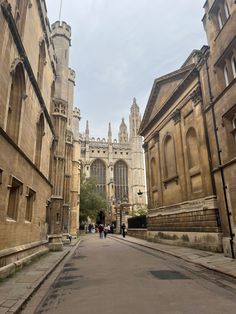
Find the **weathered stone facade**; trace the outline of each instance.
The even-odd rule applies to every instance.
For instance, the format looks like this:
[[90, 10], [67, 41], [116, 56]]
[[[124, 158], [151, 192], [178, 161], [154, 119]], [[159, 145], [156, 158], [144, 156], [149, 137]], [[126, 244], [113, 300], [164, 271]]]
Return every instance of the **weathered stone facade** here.
[[[124, 119], [122, 119], [119, 132], [119, 141], [112, 139], [112, 134], [111, 125], [109, 124], [107, 139], [103, 139], [90, 137], [88, 122], [81, 144], [81, 153], [82, 171], [86, 177], [94, 176], [97, 180], [98, 191], [105, 194], [111, 207], [111, 216], [106, 220], [114, 220], [115, 207], [122, 214], [122, 207], [126, 212], [135, 211], [138, 207], [146, 205], [144, 166], [142, 143], [142, 138], [138, 135], [138, 131], [141, 122], [141, 118], [138, 106], [134, 97], [133, 103], [131, 107], [129, 120], [130, 122], [130, 130], [129, 134]], [[139, 190], [144, 194], [138, 195]], [[116, 222], [120, 224], [120, 220]], [[127, 202], [128, 206], [125, 205]]]
[[150, 240], [162, 241], [180, 245], [192, 246], [204, 249], [219, 251], [223, 249], [226, 255], [234, 255], [235, 209], [235, 117], [236, 109], [235, 105], [236, 49], [235, 33], [236, 23], [236, 10], [234, 0], [224, 1], [213, 0], [205, 2], [206, 13], [203, 20], [208, 39], [209, 46], [203, 46], [201, 50], [195, 50], [180, 69], [156, 80], [151, 93], [141, 126], [140, 133], [146, 139], [144, 144], [146, 155], [149, 212], [148, 217], [148, 236]]
[[[50, 25], [46, 13], [46, 6], [45, 1], [32, 0], [20, 1], [0, 1], [0, 7], [0, 155], [0, 268], [30, 254], [31, 255], [44, 250], [48, 240], [47, 235], [51, 232], [56, 232], [54, 227], [57, 222], [53, 208], [55, 185], [56, 162], [58, 157], [57, 152], [57, 141], [62, 140], [70, 147], [71, 154], [66, 162], [78, 164], [78, 160], [72, 157], [75, 141], [78, 145], [78, 138], [74, 138], [69, 123], [65, 126], [64, 132], [71, 135], [72, 139], [68, 142], [60, 137], [54, 115], [56, 106], [61, 97], [70, 110], [63, 119], [72, 121], [72, 113], [74, 78], [74, 72], [67, 69], [67, 93], [63, 99], [59, 81], [61, 77], [59, 68], [60, 62], [60, 53], [52, 35]], [[67, 186], [68, 191], [61, 195], [63, 200], [63, 206], [71, 203], [71, 185]], [[67, 173], [63, 175], [61, 186], [66, 186], [64, 179], [72, 176], [72, 167], [68, 166]], [[79, 176], [73, 186], [73, 191], [77, 190], [77, 199]], [[56, 231], [63, 232], [62, 223], [60, 220], [60, 228]], [[78, 174], [78, 167], [74, 167], [74, 173]], [[76, 110], [75, 115], [77, 121], [80, 119]], [[64, 24], [58, 26], [58, 32]], [[77, 223], [73, 230], [78, 227], [78, 219]]]
[[236, 229], [236, 101], [236, 32], [236, 2], [232, 0], [210, 1], [205, 2], [205, 15], [203, 19], [204, 26], [207, 36], [209, 48], [205, 51], [204, 58], [204, 64], [201, 77], [202, 83], [206, 87], [204, 90], [204, 109], [206, 117], [206, 123], [209, 136], [209, 142], [211, 154], [212, 166], [212, 171], [216, 185], [216, 191], [222, 228], [224, 253], [228, 256], [236, 255], [235, 239]]

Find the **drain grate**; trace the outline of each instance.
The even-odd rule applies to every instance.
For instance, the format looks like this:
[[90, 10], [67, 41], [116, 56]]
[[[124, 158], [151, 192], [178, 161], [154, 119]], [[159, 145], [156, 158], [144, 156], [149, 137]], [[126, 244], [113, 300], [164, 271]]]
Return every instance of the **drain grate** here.
[[65, 269], [64, 267], [63, 272], [78, 271], [78, 268], [68, 267], [66, 268]]
[[181, 273], [176, 271], [170, 271], [165, 270], [161, 271], [150, 271], [150, 272], [154, 277], [159, 279], [162, 280], [178, 280], [189, 279], [188, 277]]

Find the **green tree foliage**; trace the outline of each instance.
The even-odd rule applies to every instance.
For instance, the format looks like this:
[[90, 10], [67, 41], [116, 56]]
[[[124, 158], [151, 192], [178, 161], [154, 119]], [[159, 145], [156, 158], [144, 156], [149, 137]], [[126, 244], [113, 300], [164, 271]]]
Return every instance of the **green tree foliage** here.
[[104, 214], [107, 210], [107, 202], [105, 196], [96, 192], [96, 179], [94, 178], [82, 178], [81, 182], [80, 197], [80, 221], [87, 221], [87, 217], [89, 217], [92, 219], [96, 219], [97, 214], [102, 210], [104, 211]]

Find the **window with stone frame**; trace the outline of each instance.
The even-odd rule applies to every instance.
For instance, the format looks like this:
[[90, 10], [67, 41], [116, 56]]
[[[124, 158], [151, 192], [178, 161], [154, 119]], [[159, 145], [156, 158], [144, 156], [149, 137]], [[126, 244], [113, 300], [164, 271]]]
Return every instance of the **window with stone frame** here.
[[216, 36], [224, 27], [224, 26], [229, 18], [230, 18], [230, 13], [227, 0], [215, 0], [209, 10], [209, 16], [211, 20], [212, 21], [216, 31]]
[[12, 72], [12, 79], [10, 93], [8, 109], [7, 124], [6, 131], [9, 136], [17, 143], [18, 141], [20, 126], [21, 116], [22, 105], [25, 94], [25, 79], [23, 66], [21, 62], [19, 62], [16, 66], [14, 70]]
[[117, 202], [121, 202], [128, 201], [128, 167], [126, 163], [122, 160], [120, 160], [116, 162], [114, 166], [114, 176], [115, 194], [115, 198]]
[[234, 54], [231, 59], [231, 63], [233, 75], [234, 80], [236, 77], [236, 57]]
[[225, 86], [227, 87], [229, 84], [229, 74], [227, 65], [225, 65], [224, 68], [223, 72], [224, 72]]
[[9, 186], [9, 195], [7, 213], [7, 217], [15, 221], [17, 221], [18, 214], [19, 204], [20, 195], [22, 194], [23, 185], [20, 181], [13, 177], [11, 177], [11, 182]]
[[38, 64], [37, 81], [40, 89], [42, 88], [43, 84], [43, 79], [44, 69], [46, 62], [46, 56], [45, 41], [43, 40], [41, 40], [39, 44], [39, 53]]
[[91, 165], [90, 172], [91, 177], [94, 177], [96, 180], [96, 192], [106, 195], [106, 167], [105, 163], [101, 160], [100, 159], [96, 159]]
[[236, 103], [235, 105], [231, 107], [228, 111], [226, 111], [222, 117], [222, 126], [224, 126], [227, 143], [228, 159], [234, 158], [236, 155], [236, 110]]
[[41, 161], [42, 149], [43, 137], [45, 133], [44, 128], [44, 116], [42, 112], [39, 119], [39, 120], [37, 124], [36, 139], [36, 143], [35, 160], [35, 164], [39, 169], [40, 167]]
[[36, 196], [36, 192], [31, 189], [28, 186], [27, 188], [26, 203], [25, 220], [26, 221], [30, 222], [32, 221], [33, 213], [33, 209]]
[[29, 1], [27, 0], [17, 0], [16, 3], [15, 20], [16, 25], [19, 33], [22, 37], [23, 35], [25, 26], [27, 11], [29, 3]]

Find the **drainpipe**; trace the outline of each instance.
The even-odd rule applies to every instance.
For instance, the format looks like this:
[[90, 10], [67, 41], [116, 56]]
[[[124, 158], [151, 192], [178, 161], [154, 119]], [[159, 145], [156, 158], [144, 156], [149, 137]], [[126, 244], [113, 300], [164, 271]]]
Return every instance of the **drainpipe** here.
[[231, 213], [229, 209], [229, 207], [226, 190], [227, 190], [227, 187], [225, 183], [225, 178], [224, 171], [222, 167], [221, 151], [219, 142], [218, 133], [217, 135], [218, 128], [217, 128], [215, 112], [213, 106], [213, 97], [210, 79], [209, 72], [209, 68], [207, 60], [207, 57], [205, 57], [205, 62], [207, 74], [207, 80], [209, 91], [210, 101], [212, 116], [214, 131], [215, 139], [216, 143], [218, 160], [220, 173], [223, 188], [223, 192], [226, 209], [228, 223], [230, 235], [230, 244], [232, 257], [234, 260], [235, 256], [233, 246], [234, 234], [232, 230], [231, 219]]

